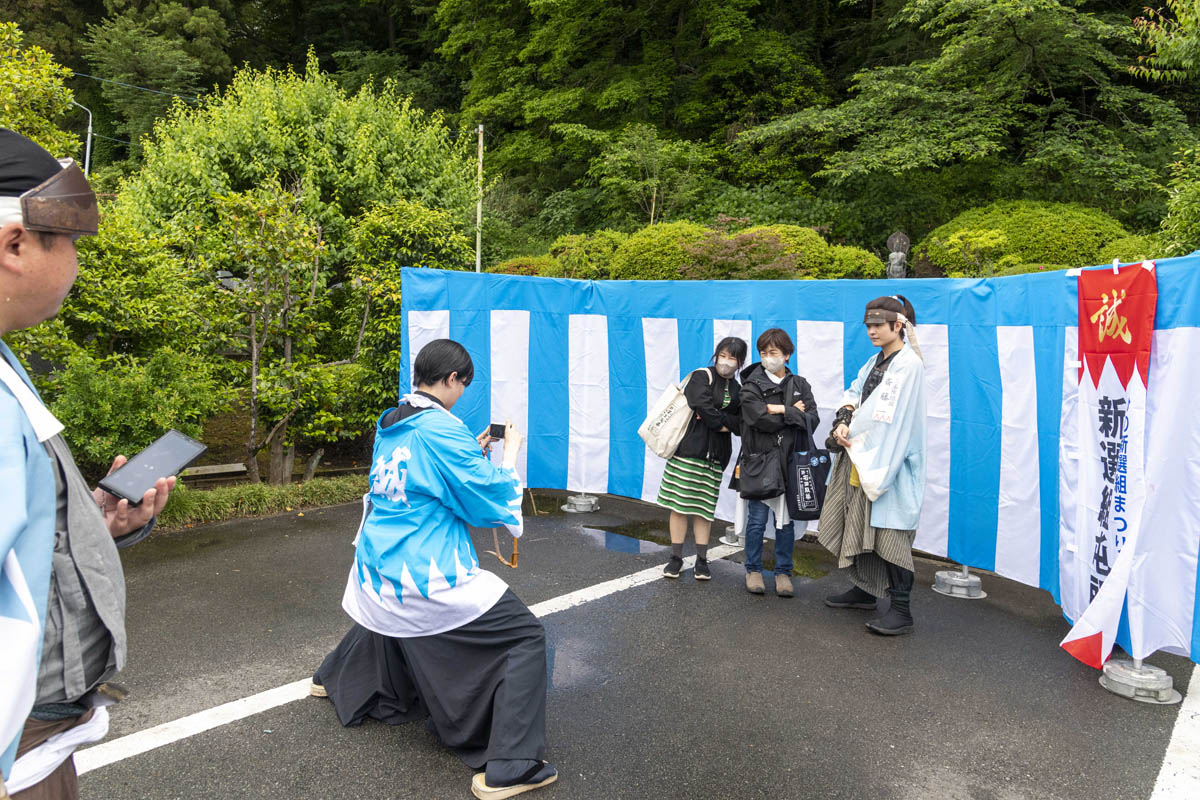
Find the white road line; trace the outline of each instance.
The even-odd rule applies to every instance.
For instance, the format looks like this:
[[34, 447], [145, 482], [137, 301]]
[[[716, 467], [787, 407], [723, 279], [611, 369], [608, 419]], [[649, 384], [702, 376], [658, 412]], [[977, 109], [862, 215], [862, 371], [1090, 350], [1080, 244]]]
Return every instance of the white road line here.
[[1200, 796], [1200, 666], [1195, 666], [1187, 688], [1187, 693], [1178, 714], [1160, 772], [1156, 781], [1150, 800], [1194, 800]]
[[[530, 607], [531, 612], [539, 618], [571, 608], [630, 588], [663, 579], [662, 566], [656, 566], [626, 576], [601, 583], [542, 602]], [[708, 551], [710, 559], [721, 559], [742, 549], [734, 546], [722, 545]], [[695, 556], [690, 556], [684, 559], [684, 568], [689, 569], [694, 566]]]
[[[80, 775], [120, 761], [303, 698], [307, 696], [312, 679], [306, 678], [199, 712], [88, 748], [75, 752], [76, 771]], [[662, 579], [662, 566], [655, 566], [626, 576], [608, 581], [535, 604], [530, 609], [535, 616], [542, 618], [638, 586]], [[722, 545], [709, 550], [709, 559], [720, 559], [739, 551], [739, 547]], [[685, 568], [694, 567], [695, 556], [685, 558]]]

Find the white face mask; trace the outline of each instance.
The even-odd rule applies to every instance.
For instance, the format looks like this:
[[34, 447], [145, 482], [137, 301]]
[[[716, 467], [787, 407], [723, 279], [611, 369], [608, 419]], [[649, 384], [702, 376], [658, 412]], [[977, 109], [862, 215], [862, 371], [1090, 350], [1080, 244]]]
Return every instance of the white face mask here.
[[724, 378], [729, 378], [734, 374], [737, 368], [737, 362], [732, 360], [722, 359], [718, 359], [716, 366], [716, 370], [719, 375]]
[[774, 356], [767, 356], [762, 358], [762, 365], [769, 373], [776, 374], [781, 370], [786, 362], [782, 357]]

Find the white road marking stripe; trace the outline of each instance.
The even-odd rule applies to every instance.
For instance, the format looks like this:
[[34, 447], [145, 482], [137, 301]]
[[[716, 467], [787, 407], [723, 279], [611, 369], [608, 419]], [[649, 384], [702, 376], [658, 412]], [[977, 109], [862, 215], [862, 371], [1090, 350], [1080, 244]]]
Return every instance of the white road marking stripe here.
[[[308, 696], [311, 679], [306, 678], [199, 712], [91, 747], [75, 752], [76, 772], [81, 775], [114, 763], [303, 698]], [[540, 618], [556, 613], [662, 578], [662, 566], [655, 566], [623, 577], [611, 580], [530, 606], [531, 613]], [[742, 549], [723, 545], [708, 550], [710, 560], [721, 559]], [[684, 560], [686, 569], [694, 566], [695, 556], [690, 556]]]
[[[662, 578], [662, 566], [656, 566], [626, 576], [608, 581], [542, 602], [530, 607], [535, 616], [542, 617], [565, 610], [622, 591], [657, 580]], [[709, 559], [721, 559], [742, 548], [724, 545], [709, 550]], [[684, 569], [692, 568], [696, 559], [693, 555], [684, 559]]]
[[1188, 692], [1179, 711], [1161, 769], [1155, 784], [1150, 800], [1192, 800], [1200, 795], [1200, 666], [1195, 666], [1187, 688]]

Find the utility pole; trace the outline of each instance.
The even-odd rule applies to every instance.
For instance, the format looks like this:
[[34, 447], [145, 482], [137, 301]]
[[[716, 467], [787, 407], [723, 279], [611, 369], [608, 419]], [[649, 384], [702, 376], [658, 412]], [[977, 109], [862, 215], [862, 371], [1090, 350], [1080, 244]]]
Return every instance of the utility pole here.
[[475, 269], [477, 273], [481, 272], [482, 204], [483, 178], [483, 137], [484, 127], [482, 123], [478, 125], [478, 153], [477, 176], [476, 243], [476, 254]]
[[70, 100], [71, 104], [83, 109], [88, 115], [88, 122], [85, 149], [85, 154], [84, 173], [86, 178], [89, 174], [90, 162], [90, 155], [92, 147], [93, 130], [92, 121], [92, 111], [73, 100]]

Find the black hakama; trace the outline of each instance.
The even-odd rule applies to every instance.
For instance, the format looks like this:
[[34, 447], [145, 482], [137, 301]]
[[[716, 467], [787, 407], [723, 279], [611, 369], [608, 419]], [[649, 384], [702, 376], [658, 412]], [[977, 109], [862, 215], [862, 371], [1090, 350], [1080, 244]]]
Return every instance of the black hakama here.
[[486, 768], [489, 785], [511, 784], [541, 766], [545, 755], [545, 709], [547, 680], [544, 626], [510, 590], [506, 591], [493, 607], [472, 622], [444, 633], [420, 637], [387, 637], [355, 624], [314, 674], [314, 681], [324, 686], [343, 726], [357, 725], [369, 717], [394, 725], [427, 718], [430, 729], [473, 770]]

